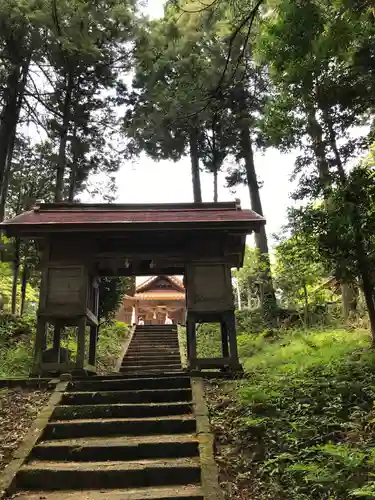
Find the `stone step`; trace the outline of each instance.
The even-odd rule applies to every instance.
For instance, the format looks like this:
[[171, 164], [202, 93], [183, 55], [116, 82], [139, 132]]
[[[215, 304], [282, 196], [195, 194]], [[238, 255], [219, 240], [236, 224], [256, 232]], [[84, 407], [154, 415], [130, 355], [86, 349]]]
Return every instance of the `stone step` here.
[[177, 332], [136, 332], [133, 336], [132, 338], [160, 338], [170, 339], [170, 338], [174, 339], [178, 339], [178, 335]]
[[175, 350], [171, 352], [159, 352], [150, 351], [146, 354], [137, 350], [133, 350], [131, 351], [129, 350], [124, 357], [124, 359], [131, 357], [137, 358], [141, 357], [146, 360], [156, 358], [174, 358], [172, 357], [180, 358], [180, 354], [179, 351]]
[[178, 349], [180, 345], [176, 342], [163, 342], [151, 341], [139, 340], [132, 343], [131, 342], [130, 347], [134, 349], [135, 348], [141, 348], [148, 347], [152, 349], [156, 348], [162, 350], [167, 348], [171, 348]]
[[121, 365], [120, 372], [132, 372], [136, 373], [144, 371], [152, 371], [157, 370], [163, 372], [176, 371], [174, 370], [181, 371], [181, 362], [172, 364], [168, 364], [161, 365], [155, 364], [151, 363], [145, 364], [137, 364], [139, 363], [133, 365], [129, 363], [124, 365]]
[[185, 388], [157, 389], [124, 390], [95, 392], [67, 392], [63, 394], [61, 404], [65, 405], [70, 404], [76, 405], [83, 404], [104, 404], [127, 403], [146, 403], [191, 401], [192, 397], [191, 388]]
[[154, 346], [151, 346], [148, 344], [144, 346], [136, 346], [130, 345], [128, 349], [126, 354], [128, 354], [130, 350], [131, 351], [140, 352], [147, 351], [150, 353], [156, 353], [163, 354], [171, 352], [175, 353], [179, 353], [179, 347], [177, 346], [162, 346], [158, 345]]
[[179, 434], [177, 435], [161, 435], [153, 436], [121, 437], [86, 438], [58, 440], [43, 442], [34, 447], [32, 451], [32, 458], [40, 460], [53, 461], [99, 462], [108, 460], [113, 461], [120, 461], [150, 459], [193, 457], [199, 455], [197, 436], [189, 434]]
[[132, 342], [135, 340], [164, 340], [168, 342], [171, 340], [176, 341], [178, 341], [178, 336], [174, 334], [172, 335], [158, 335], [152, 334], [136, 333], [132, 338]]
[[156, 330], [154, 331], [160, 330], [173, 331], [173, 330], [177, 331], [177, 325], [172, 325], [136, 325], [136, 331], [149, 330]]
[[159, 389], [182, 388], [190, 388], [190, 378], [186, 376], [184, 377], [165, 377], [137, 378], [97, 380], [90, 379], [86, 380], [74, 381], [69, 384], [69, 390], [76, 391], [113, 391], [122, 390]]
[[100, 489], [153, 486], [188, 484], [200, 483], [200, 469], [199, 458], [174, 458], [172, 459], [132, 461], [128, 462], [97, 462], [93, 463], [79, 462], [60, 462], [36, 461], [28, 464], [21, 468], [17, 475], [17, 483], [21, 489], [28, 489], [63, 490], [76, 488], [83, 489]]
[[140, 342], [148, 342], [157, 343], [155, 342], [164, 343], [178, 343], [178, 337], [176, 336], [162, 337], [152, 336], [146, 337], [148, 336], [139, 335], [141, 336], [133, 336], [131, 343]]
[[186, 402], [174, 403], [165, 403], [139, 404], [87, 405], [61, 405], [55, 408], [50, 421], [62, 420], [85, 419], [114, 418], [124, 418], [151, 417], [173, 415], [180, 415], [189, 414], [192, 410], [192, 405]]
[[82, 437], [129, 435], [156, 435], [184, 433], [191, 433], [196, 431], [196, 423], [195, 418], [191, 415], [180, 415], [176, 416], [166, 416], [155, 419], [155, 418], [122, 419], [80, 420], [73, 420], [49, 422], [45, 428], [42, 435], [42, 440]]
[[176, 348], [170, 349], [168, 348], [164, 349], [152, 349], [148, 347], [140, 349], [137, 349], [129, 348], [125, 356], [135, 356], [139, 355], [146, 356], [150, 355], [153, 356], [158, 355], [156, 356], [176, 355], [180, 355], [180, 353], [179, 349], [174, 349]]
[[138, 343], [142, 343], [163, 344], [168, 344], [172, 343], [174, 344], [178, 344], [178, 338], [156, 338], [154, 337], [150, 338], [146, 338], [142, 336], [142, 337], [135, 338], [133, 337], [131, 344]]
[[205, 500], [200, 487], [192, 485], [180, 485], [176, 487], [169, 487], [143, 488], [129, 489], [103, 490], [97, 491], [93, 490], [81, 491], [72, 491], [64, 490], [63, 497], [60, 491], [56, 492], [51, 491], [19, 492], [17, 495], [17, 500], [108, 500], [197, 500]]
[[149, 375], [157, 375], [161, 373], [167, 373], [173, 375], [174, 373], [179, 374], [183, 371], [180, 365], [175, 368], [168, 367], [164, 368], [159, 366], [139, 367], [133, 367], [129, 368], [125, 367], [120, 369], [120, 373], [124, 375], [137, 376], [144, 374]]
[[163, 356], [151, 358], [145, 358], [141, 356], [138, 357], [134, 356], [125, 356], [122, 362], [122, 365], [128, 364], [132, 365], [132, 364], [140, 366], [143, 365], [159, 365], [161, 366], [173, 364], [182, 364], [179, 356]]

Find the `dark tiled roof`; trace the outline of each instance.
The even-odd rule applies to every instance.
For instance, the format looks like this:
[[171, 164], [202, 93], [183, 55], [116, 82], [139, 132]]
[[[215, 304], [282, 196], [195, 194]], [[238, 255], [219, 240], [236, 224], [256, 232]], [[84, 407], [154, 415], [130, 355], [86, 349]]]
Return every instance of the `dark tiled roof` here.
[[42, 204], [33, 210], [23, 213], [9, 220], [4, 221], [3, 227], [18, 225], [36, 226], [63, 225], [118, 224], [179, 223], [246, 222], [257, 221], [264, 224], [264, 218], [251, 210], [242, 210], [234, 203], [199, 203], [201, 204], [146, 205], [119, 205], [55, 204]]

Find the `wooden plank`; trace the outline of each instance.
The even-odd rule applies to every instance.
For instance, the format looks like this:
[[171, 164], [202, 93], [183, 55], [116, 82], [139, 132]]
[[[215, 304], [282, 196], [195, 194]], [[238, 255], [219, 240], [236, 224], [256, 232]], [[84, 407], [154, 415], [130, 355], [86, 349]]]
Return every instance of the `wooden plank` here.
[[86, 314], [89, 324], [96, 326], [100, 325], [99, 324], [98, 318], [88, 309], [86, 309]]

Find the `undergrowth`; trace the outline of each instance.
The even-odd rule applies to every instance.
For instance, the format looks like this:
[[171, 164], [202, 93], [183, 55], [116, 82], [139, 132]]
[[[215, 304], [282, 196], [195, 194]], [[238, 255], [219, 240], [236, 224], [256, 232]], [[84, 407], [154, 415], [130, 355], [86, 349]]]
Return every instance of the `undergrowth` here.
[[[20, 317], [9, 314], [0, 314], [0, 377], [4, 378], [9, 377], [28, 377], [32, 364], [35, 330], [35, 317]], [[130, 328], [122, 322], [111, 322], [105, 323], [100, 327], [98, 344], [97, 345], [97, 363], [98, 373], [106, 373], [114, 370], [117, 360], [121, 353], [122, 345], [130, 332]], [[70, 359], [74, 360], [77, 348], [76, 335], [72, 329], [66, 329], [62, 335], [62, 347], [68, 348], [70, 352]], [[49, 335], [50, 344], [52, 341], [52, 330]]]
[[124, 342], [129, 335], [131, 328], [124, 323], [117, 321], [107, 323], [101, 326], [99, 333], [99, 338], [97, 348], [97, 368], [99, 374], [104, 374], [115, 370], [115, 366], [121, 353]]
[[239, 336], [239, 350], [246, 372], [246, 380], [239, 382], [211, 384], [208, 389], [212, 422], [218, 438], [218, 460], [222, 467], [222, 481], [231, 485], [229, 498], [259, 500], [275, 498], [280, 499], [304, 500], [308, 499], [345, 500], [360, 498], [375, 498], [375, 412], [374, 408], [375, 390], [375, 353], [370, 348], [368, 331], [360, 330], [295, 331], [272, 337], [243, 335]]

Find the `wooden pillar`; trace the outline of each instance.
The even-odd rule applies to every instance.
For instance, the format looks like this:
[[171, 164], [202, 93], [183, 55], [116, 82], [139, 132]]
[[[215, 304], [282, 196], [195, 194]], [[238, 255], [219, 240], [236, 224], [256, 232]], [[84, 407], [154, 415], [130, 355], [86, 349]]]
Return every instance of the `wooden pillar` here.
[[196, 341], [196, 323], [194, 318], [188, 317], [187, 322], [186, 328], [187, 336], [187, 348], [188, 362], [189, 368], [196, 369], [197, 350]]
[[42, 316], [38, 316], [37, 323], [35, 342], [34, 351], [34, 356], [32, 372], [33, 375], [37, 375], [40, 371], [42, 362], [43, 355], [43, 351], [46, 345], [46, 320]]
[[96, 352], [97, 348], [98, 332], [98, 327], [94, 325], [90, 325], [90, 333], [89, 354], [89, 364], [95, 367], [96, 365]]
[[59, 322], [55, 324], [53, 338], [53, 347], [54, 359], [56, 363], [60, 363], [60, 350], [61, 336], [62, 326]]
[[85, 357], [85, 337], [87, 320], [85, 316], [84, 316], [79, 319], [77, 337], [77, 347], [76, 368], [79, 369], [84, 369]]
[[232, 369], [236, 369], [240, 367], [238, 355], [237, 342], [236, 329], [235, 320], [235, 316], [234, 311], [230, 311], [226, 313], [225, 318], [227, 333], [229, 342], [230, 352], [230, 364]]
[[227, 358], [230, 356], [229, 355], [228, 332], [226, 320], [222, 320], [224, 321], [221, 321], [221, 334], [222, 350], [222, 354], [223, 358]]
[[135, 318], [135, 322], [136, 326], [138, 324], [139, 316], [139, 305], [137, 301], [135, 304], [135, 315], [134, 313]]

